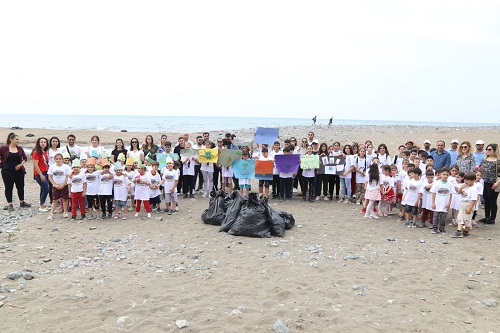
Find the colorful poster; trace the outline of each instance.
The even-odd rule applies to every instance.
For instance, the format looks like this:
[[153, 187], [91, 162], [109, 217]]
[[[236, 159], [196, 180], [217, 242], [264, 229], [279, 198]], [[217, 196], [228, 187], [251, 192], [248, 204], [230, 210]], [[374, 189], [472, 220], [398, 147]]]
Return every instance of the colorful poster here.
[[229, 167], [232, 166], [233, 161], [241, 159], [241, 152], [240, 150], [228, 149], [221, 149], [219, 153], [218, 159], [218, 163], [225, 167]]
[[319, 168], [319, 164], [320, 164], [318, 155], [301, 155], [300, 158], [300, 167], [303, 169], [315, 169]]
[[174, 153], [159, 153], [157, 154], [156, 155], [157, 160], [159, 163], [159, 170], [166, 166], [166, 158], [170, 156], [174, 161], [179, 159], [179, 158], [178, 154]]
[[290, 172], [294, 173], [297, 172], [300, 164], [300, 155], [298, 154], [284, 154], [282, 155], [276, 155], [275, 158], [276, 166], [279, 172], [286, 172], [290, 173]]
[[212, 149], [208, 149], [204, 148], [206, 149], [199, 149], [198, 152], [198, 159], [199, 163], [217, 163], [218, 157], [218, 151], [220, 151], [216, 148]]
[[256, 131], [254, 137], [254, 143], [273, 145], [276, 140], [277, 142], [279, 135], [279, 130], [278, 128], [274, 128], [256, 127]]
[[249, 160], [251, 159], [243, 160], [240, 159], [232, 162], [234, 176], [238, 179], [243, 178], [255, 178], [255, 160]]
[[256, 160], [255, 163], [255, 178], [259, 180], [272, 180], [273, 176], [274, 161], [271, 160], [269, 161]]

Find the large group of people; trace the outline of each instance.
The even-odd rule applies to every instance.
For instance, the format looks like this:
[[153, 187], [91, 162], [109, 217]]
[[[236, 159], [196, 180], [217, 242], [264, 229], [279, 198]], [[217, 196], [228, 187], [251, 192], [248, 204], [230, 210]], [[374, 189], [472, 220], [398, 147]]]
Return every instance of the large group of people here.
[[[193, 198], [196, 193], [207, 198], [213, 190], [231, 191], [235, 187], [245, 196], [254, 184], [263, 198], [291, 201], [294, 193], [304, 201], [332, 201], [362, 204], [365, 218], [378, 218], [391, 215], [395, 207], [407, 226], [424, 227], [429, 219], [433, 233], [444, 233], [444, 219], [451, 214], [451, 223], [457, 225], [456, 237], [468, 235], [475, 220], [479, 202], [484, 202], [485, 217], [478, 221], [494, 224], [497, 213], [497, 200], [500, 183], [498, 179], [498, 146], [494, 143], [486, 145], [482, 140], [476, 140], [474, 148], [469, 141], [452, 140], [450, 149], [442, 139], [433, 146], [430, 140], [424, 140], [422, 147], [411, 139], [400, 145], [393, 156], [384, 142], [374, 146], [372, 142], [345, 144], [320, 142], [312, 130], [300, 141], [293, 137], [267, 145], [249, 145], [237, 146], [231, 133], [213, 140], [207, 131], [191, 141], [188, 132], [170, 142], [165, 134], [156, 143], [152, 135], [146, 135], [142, 141], [135, 137], [127, 141], [116, 139], [114, 148], [110, 151], [101, 146], [98, 135], [91, 136], [89, 146], [79, 147], [73, 134], [68, 135], [64, 145], [57, 136], [38, 138], [31, 154], [34, 178], [40, 187], [39, 212], [49, 212], [49, 219], [53, 218], [58, 206], [64, 217], [76, 218], [78, 206], [82, 218], [118, 218], [121, 211], [123, 218], [127, 218], [126, 212], [135, 209], [137, 217], [143, 204], [149, 218], [153, 211], [174, 214], [178, 211], [178, 193], [185, 198]], [[320, 168], [300, 169], [295, 173], [280, 172], [275, 166], [272, 180], [239, 179], [235, 177], [231, 166], [223, 166], [218, 163], [200, 163], [197, 155], [188, 152], [206, 148], [211, 149], [240, 149], [242, 159], [274, 160], [276, 155], [285, 154], [320, 155]], [[10, 133], [4, 146], [0, 147], [0, 164], [7, 202], [6, 210], [13, 210], [13, 187], [16, 186], [21, 208], [31, 207], [24, 199], [25, 164], [28, 158], [19, 143], [19, 135]], [[340, 166], [334, 174], [321, 167], [323, 157], [342, 157]], [[162, 153], [170, 154], [164, 167], [160, 170], [156, 155]], [[162, 197], [166, 208], [161, 208]], [[475, 188], [476, 199], [471, 188]]]

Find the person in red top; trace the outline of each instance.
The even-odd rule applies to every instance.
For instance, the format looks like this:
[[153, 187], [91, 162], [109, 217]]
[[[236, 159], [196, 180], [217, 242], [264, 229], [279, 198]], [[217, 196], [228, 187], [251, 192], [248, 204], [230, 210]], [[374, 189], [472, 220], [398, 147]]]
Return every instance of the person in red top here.
[[5, 187], [5, 194], [8, 205], [4, 207], [4, 210], [15, 211], [12, 202], [14, 184], [16, 187], [20, 203], [20, 208], [28, 208], [32, 206], [24, 201], [24, 180], [26, 172], [24, 165], [27, 161], [27, 157], [23, 149], [19, 144], [19, 136], [14, 133], [9, 133], [7, 138], [6, 145], [0, 147], [0, 164], [1, 172]]
[[40, 137], [37, 141], [31, 155], [33, 160], [34, 173], [34, 177], [36, 181], [40, 187], [40, 203], [39, 212], [45, 212], [50, 211], [45, 207], [45, 203], [48, 193], [49, 195], [49, 187], [48, 174], [47, 174], [49, 167], [48, 163], [49, 159], [48, 152], [48, 140], [44, 137]]

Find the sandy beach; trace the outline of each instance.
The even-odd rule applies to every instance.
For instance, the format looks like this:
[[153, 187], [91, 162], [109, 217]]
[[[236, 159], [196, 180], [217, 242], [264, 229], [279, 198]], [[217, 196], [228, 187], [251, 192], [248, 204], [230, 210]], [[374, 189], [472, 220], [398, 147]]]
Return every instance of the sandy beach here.
[[[500, 272], [500, 234], [498, 226], [478, 224], [467, 239], [450, 239], [454, 227], [446, 225], [448, 234], [432, 235], [428, 229], [407, 229], [397, 216], [367, 220], [362, 217], [359, 205], [320, 201], [308, 203], [295, 196], [291, 202], [269, 201], [272, 208], [292, 213], [297, 223], [283, 238], [258, 238], [237, 237], [218, 231], [218, 227], [204, 224], [200, 217], [209, 202], [197, 194], [195, 199], [179, 199], [180, 211], [177, 215], [154, 214], [152, 220], [131, 217], [127, 220], [88, 220], [71, 223], [59, 213], [53, 221], [46, 221], [47, 213], [38, 213], [39, 187], [33, 179], [33, 167], [29, 161], [26, 178], [26, 200], [33, 205], [33, 209], [19, 209], [17, 200], [15, 213], [0, 212], [0, 332], [273, 332], [272, 325], [279, 319], [293, 332], [499, 332]], [[433, 148], [437, 140], [444, 139], [448, 148], [452, 139], [475, 141], [497, 142], [499, 129], [494, 127], [435, 128], [414, 126], [314, 126], [298, 126], [279, 129], [281, 137], [304, 138], [311, 129], [321, 142], [339, 141], [343, 144], [372, 140], [375, 145], [386, 143], [391, 154], [409, 139], [421, 145], [430, 138]], [[118, 137], [129, 143], [132, 136], [144, 140], [147, 133], [132, 133], [73, 131], [80, 147], [88, 146], [92, 135], [99, 134], [103, 146], [110, 149]], [[58, 136], [63, 143], [70, 132], [41, 129], [15, 130], [23, 147], [31, 148], [39, 136]], [[252, 138], [252, 129], [231, 131], [241, 138]], [[0, 182], [0, 207], [5, 206], [4, 185]], [[12, 280], [6, 276], [13, 272], [22, 272], [22, 277]], [[0, 138], [5, 139], [11, 129], [1, 128]], [[182, 133], [166, 133], [172, 142]], [[209, 132], [214, 139], [227, 131]], [[189, 326], [178, 328], [179, 320], [185, 320]], [[157, 142], [161, 134], [151, 133]], [[479, 209], [479, 217], [484, 217], [484, 210]], [[191, 133], [191, 139], [200, 133]]]

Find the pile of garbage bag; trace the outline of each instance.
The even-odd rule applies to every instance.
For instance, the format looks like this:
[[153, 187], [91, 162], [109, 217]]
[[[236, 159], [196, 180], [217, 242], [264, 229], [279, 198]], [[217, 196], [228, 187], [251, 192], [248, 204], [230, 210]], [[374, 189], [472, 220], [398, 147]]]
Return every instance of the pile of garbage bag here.
[[221, 226], [219, 231], [224, 231], [236, 236], [263, 237], [272, 237], [271, 236], [283, 237], [286, 230], [290, 229], [296, 224], [292, 214], [282, 211], [275, 211], [270, 207], [265, 199], [260, 199], [257, 193], [251, 192], [247, 198], [242, 198], [237, 190], [228, 195], [221, 191], [214, 192], [211, 196], [208, 209], [204, 210], [201, 217], [204, 223]]

